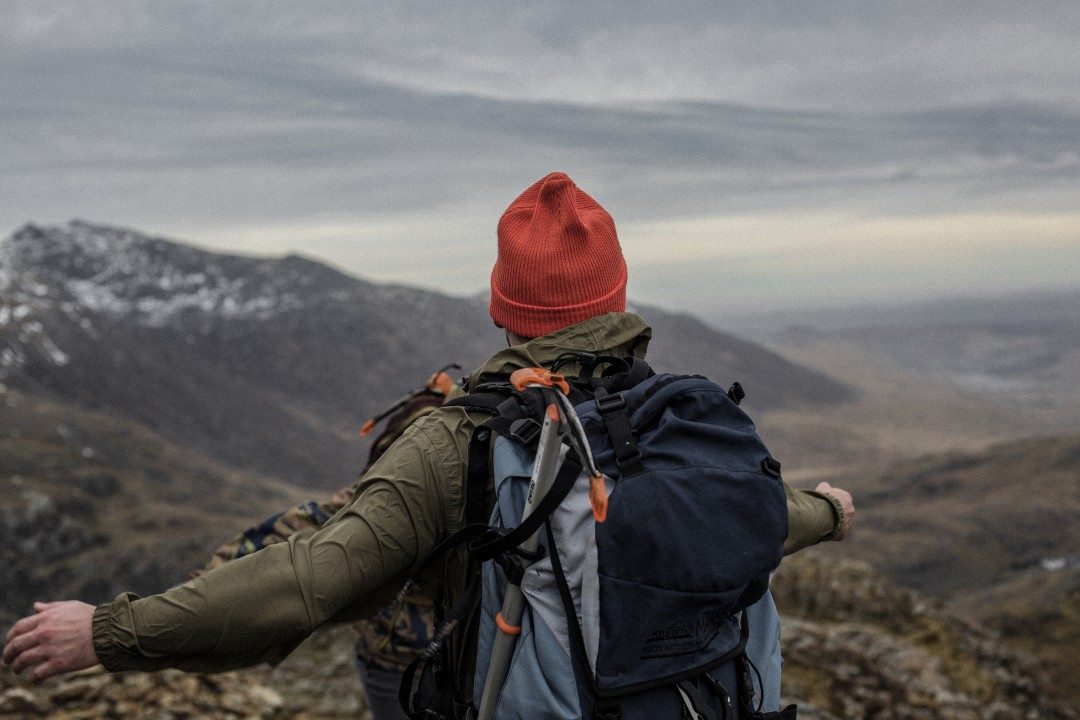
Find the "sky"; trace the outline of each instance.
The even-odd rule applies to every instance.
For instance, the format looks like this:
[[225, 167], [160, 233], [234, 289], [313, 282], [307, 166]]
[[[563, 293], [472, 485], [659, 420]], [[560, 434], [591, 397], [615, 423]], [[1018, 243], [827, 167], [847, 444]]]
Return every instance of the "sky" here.
[[616, 3], [396, 2], [9, 2], [0, 3], [0, 236], [28, 222], [53, 225], [73, 218], [124, 226], [221, 250], [253, 254], [303, 253], [363, 277], [469, 294], [485, 290], [494, 256], [497, 217], [520, 191], [549, 171], [566, 171], [614, 216], [630, 269], [629, 295], [639, 301], [716, 317], [734, 313], [1080, 286], [1080, 4], [1074, 2], [625, 2]]

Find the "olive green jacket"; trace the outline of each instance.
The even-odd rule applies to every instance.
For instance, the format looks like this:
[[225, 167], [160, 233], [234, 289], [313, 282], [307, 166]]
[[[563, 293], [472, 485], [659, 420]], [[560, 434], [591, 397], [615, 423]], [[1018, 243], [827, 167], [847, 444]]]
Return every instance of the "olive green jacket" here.
[[[225, 564], [167, 592], [142, 599], [128, 592], [97, 608], [93, 618], [93, 643], [99, 659], [109, 671], [171, 667], [200, 671], [217, 671], [282, 659], [320, 625], [369, 617], [395, 595], [435, 544], [464, 525], [464, 483], [468, 444], [474, 428], [487, 417], [455, 407], [442, 407], [415, 424], [363, 476], [351, 501], [318, 531], [297, 533], [285, 541]], [[652, 330], [635, 314], [614, 313], [590, 319], [496, 354], [470, 378], [470, 385], [501, 377], [521, 367], [550, 365], [560, 354], [573, 350], [620, 356], [644, 356]], [[789, 534], [784, 551], [792, 552], [822, 540], [835, 530], [840, 509], [825, 496], [788, 489]], [[463, 549], [419, 579], [422, 587], [444, 600], [463, 591], [469, 564]]]

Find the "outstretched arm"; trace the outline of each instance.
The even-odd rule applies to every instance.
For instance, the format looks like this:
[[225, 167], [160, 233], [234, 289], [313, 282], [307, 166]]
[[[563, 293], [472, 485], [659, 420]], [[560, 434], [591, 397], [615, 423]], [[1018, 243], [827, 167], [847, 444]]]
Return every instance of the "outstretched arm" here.
[[389, 599], [422, 556], [447, 532], [448, 505], [460, 504], [460, 487], [454, 497], [448, 481], [461, 473], [461, 460], [454, 448], [453, 432], [443, 427], [435, 442], [420, 424], [410, 429], [400, 441], [400, 447], [380, 460], [362, 480], [354, 501], [318, 532], [301, 534], [224, 565], [163, 594], [141, 599], [127, 593], [87, 614], [82, 604], [62, 603], [62, 612], [40, 612], [15, 624], [4, 649], [4, 661], [21, 668], [32, 667], [35, 680], [91, 665], [98, 660], [110, 671], [175, 667], [189, 670], [216, 671], [281, 659], [320, 624], [368, 615]]
[[833, 541], [841, 541], [845, 539], [851, 527], [855, 513], [855, 509], [852, 494], [838, 487], [831, 486], [828, 482], [822, 482], [815, 488], [815, 492], [824, 496], [831, 501], [836, 517], [836, 530], [825, 539]]
[[[298, 532], [322, 527], [333, 516], [351, 502], [357, 486], [356, 482], [340, 490], [328, 500], [308, 502], [272, 516], [231, 538], [216, 549], [208, 562], [203, 568], [192, 573], [192, 578], [225, 563], [287, 539]], [[424, 392], [413, 397], [385, 420], [386, 426], [372, 447], [369, 466], [381, 457], [406, 429], [441, 405], [448, 399], [460, 395], [461, 390], [444, 371], [439, 371], [429, 379]]]
[[334, 515], [351, 502], [354, 493], [355, 485], [340, 489], [331, 499], [320, 502], [311, 501], [276, 514], [234, 536], [218, 547], [204, 567], [192, 573], [190, 577], [193, 578], [228, 562], [260, 550], [270, 545], [285, 541], [298, 532], [320, 528]]
[[30, 680], [37, 682], [53, 675], [85, 668], [99, 663], [91, 638], [91, 621], [95, 606], [76, 601], [63, 601], [47, 603], [34, 603], [35, 614], [19, 620], [9, 631], [5, 639], [3, 659], [17, 673], [31, 666]]
[[850, 528], [855, 512], [851, 494], [824, 482], [819, 484], [814, 491], [796, 490], [785, 482], [785, 489], [787, 497], [789, 524], [789, 531], [784, 550], [786, 555], [826, 540], [843, 540]]
[[[100, 662], [93, 647], [92, 622], [96, 607], [79, 601], [34, 603], [35, 614], [22, 619], [9, 630], [5, 642], [3, 659], [18, 673], [31, 666], [30, 679], [36, 681], [55, 674], [76, 670]], [[352, 486], [341, 490], [328, 501], [306, 503], [275, 515], [231, 538], [216, 549], [205, 566], [190, 575], [194, 578], [230, 561], [272, 544], [284, 541], [301, 530], [319, 528], [351, 499], [354, 490]]]

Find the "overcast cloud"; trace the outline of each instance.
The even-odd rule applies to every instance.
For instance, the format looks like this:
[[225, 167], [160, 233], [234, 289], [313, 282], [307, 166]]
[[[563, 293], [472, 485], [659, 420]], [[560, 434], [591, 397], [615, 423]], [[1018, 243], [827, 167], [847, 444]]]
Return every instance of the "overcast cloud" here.
[[565, 170], [614, 214], [631, 266], [631, 294], [644, 300], [708, 311], [1080, 284], [1080, 8], [1075, 2], [754, 3], [746, 10], [705, 3], [530, 4], [514, 9], [507, 3], [83, 3], [4, 2], [0, 17], [0, 233], [29, 221], [51, 223], [78, 216], [243, 252], [304, 252], [366, 276], [468, 292], [483, 289], [494, 254], [494, 226], [501, 210], [525, 186], [550, 170]]

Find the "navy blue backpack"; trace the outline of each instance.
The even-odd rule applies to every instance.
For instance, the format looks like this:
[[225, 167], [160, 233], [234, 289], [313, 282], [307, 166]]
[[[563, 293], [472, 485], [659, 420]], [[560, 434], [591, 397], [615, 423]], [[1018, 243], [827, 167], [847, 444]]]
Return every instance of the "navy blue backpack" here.
[[[563, 447], [554, 485], [528, 518], [522, 518], [544, 407], [536, 391], [518, 392], [500, 384], [482, 386], [454, 403], [493, 415], [473, 435], [467, 493], [475, 500], [494, 481], [495, 506], [482, 529], [475, 522], [432, 554], [468, 539], [479, 569], [480, 612], [472, 704], [423, 702], [452, 693], [412, 692], [414, 667], [401, 686], [403, 705], [411, 718], [472, 718], [480, 705], [508, 578], [521, 587], [526, 602], [510, 664], [494, 712], [494, 720], [738, 720], [794, 720], [795, 707], [779, 709], [779, 622], [768, 588], [769, 576], [781, 561], [788, 526], [786, 498], [778, 467], [738, 403], [743, 393], [737, 383], [727, 392], [701, 376], [655, 375], [642, 360], [602, 358], [575, 352], [572, 359], [584, 368], [569, 395], [608, 493], [606, 515], [600, 523], [590, 502], [590, 475], [573, 447]], [[541, 530], [538, 552], [519, 553], [521, 539]], [[609, 366], [603, 377], [592, 377], [595, 368]]]

